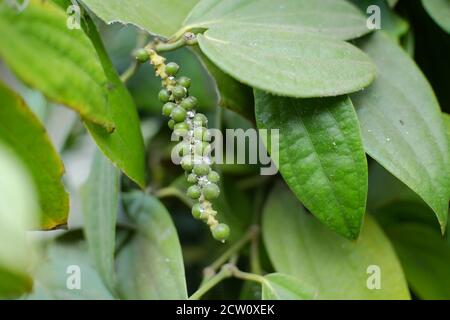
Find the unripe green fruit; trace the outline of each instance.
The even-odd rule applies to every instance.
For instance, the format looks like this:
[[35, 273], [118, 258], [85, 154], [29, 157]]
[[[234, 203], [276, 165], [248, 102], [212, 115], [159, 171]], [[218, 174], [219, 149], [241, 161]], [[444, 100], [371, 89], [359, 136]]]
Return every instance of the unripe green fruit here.
[[197, 113], [194, 117], [193, 121], [194, 125], [198, 127], [205, 126], [206, 126], [208, 121], [206, 116], [205, 115], [201, 113]]
[[182, 122], [186, 119], [186, 115], [187, 113], [185, 109], [179, 106], [176, 106], [172, 111], [171, 115], [172, 119], [176, 122]]
[[179, 68], [178, 64], [174, 63], [175, 62], [171, 62], [166, 65], [166, 73], [171, 76], [175, 76], [177, 73], [179, 69]]
[[195, 144], [194, 149], [195, 154], [199, 156], [204, 156], [209, 155], [209, 154], [211, 151], [211, 146], [208, 142], [202, 141]]
[[168, 117], [170, 116], [172, 112], [177, 106], [177, 105], [171, 102], [166, 102], [168, 103], [165, 103], [162, 109], [163, 114]]
[[207, 177], [210, 182], [215, 183], [219, 182], [220, 180], [220, 176], [217, 172], [213, 171], [211, 171], [208, 175]]
[[194, 96], [189, 96], [181, 101], [180, 106], [186, 109], [186, 110], [190, 110], [194, 109], [197, 105], [197, 98], [193, 97]]
[[188, 175], [187, 179], [188, 183], [193, 183], [191, 184], [197, 183], [197, 176], [193, 173], [192, 173]]
[[213, 231], [212, 229], [212, 234], [215, 239], [223, 242], [229, 238], [230, 232], [230, 228], [225, 224], [221, 223], [214, 227]]
[[163, 89], [159, 92], [158, 96], [160, 101], [164, 103], [169, 102], [170, 100], [170, 92], [168, 90], [164, 89]]
[[148, 61], [149, 59], [149, 55], [147, 51], [145, 49], [141, 48], [142, 49], [138, 49], [135, 53], [136, 60], [137, 60], [142, 63], [144, 63]]
[[168, 127], [172, 130], [174, 130], [175, 122], [174, 120], [170, 119], [168, 122]]
[[181, 123], [176, 123], [174, 126], [174, 133], [178, 136], [184, 136], [188, 133], [189, 129], [189, 125], [188, 124], [184, 122], [179, 122]]
[[194, 138], [201, 141], [209, 141], [211, 137], [210, 133], [208, 129], [203, 127], [198, 127], [194, 129]]
[[216, 199], [219, 195], [220, 194], [220, 190], [218, 186], [214, 183], [211, 183], [204, 186], [202, 192], [203, 190], [203, 194], [206, 200], [212, 200]]
[[191, 79], [187, 77], [183, 76], [184, 77], [181, 77], [177, 80], [178, 84], [179, 84], [187, 89], [191, 86]]
[[190, 155], [191, 153], [191, 144], [184, 141], [177, 145], [177, 146], [179, 149], [179, 154], [182, 156]]
[[210, 171], [210, 167], [209, 165], [204, 163], [199, 163], [201, 164], [195, 164], [194, 167], [193, 172], [198, 176], [206, 176]]
[[192, 215], [195, 219], [199, 219], [199, 221], [202, 217], [203, 209], [202, 209], [200, 204], [198, 203], [197, 203], [193, 205], [192, 210]]
[[196, 185], [192, 185], [194, 186], [190, 186], [187, 190], [187, 193], [188, 197], [193, 198], [191, 199], [196, 199], [200, 198], [201, 193], [201, 189]]
[[173, 97], [177, 100], [181, 100], [182, 99], [186, 96], [187, 92], [186, 88], [185, 88], [181, 86], [175, 86], [172, 91], [172, 93]]
[[184, 156], [181, 161], [181, 165], [184, 170], [187, 171], [191, 171], [193, 168], [194, 164], [193, 157], [191, 156]]

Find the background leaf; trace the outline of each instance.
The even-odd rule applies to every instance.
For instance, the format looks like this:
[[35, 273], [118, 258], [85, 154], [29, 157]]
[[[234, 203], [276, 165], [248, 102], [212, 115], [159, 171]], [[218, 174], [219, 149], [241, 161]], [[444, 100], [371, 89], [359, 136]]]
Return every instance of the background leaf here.
[[448, 33], [450, 33], [450, 2], [447, 0], [422, 0], [422, 4], [428, 13], [439, 26]]
[[360, 90], [370, 84], [375, 76], [375, 69], [366, 55], [348, 43], [297, 30], [272, 29], [265, 26], [245, 26], [238, 28], [232, 25], [222, 24], [208, 30], [202, 35], [198, 35], [199, 45], [204, 54], [221, 69], [233, 77], [246, 84], [273, 93], [295, 97], [334, 96]]
[[82, 0], [91, 10], [103, 20], [108, 23], [118, 22], [126, 24], [130, 23], [139, 27], [153, 34], [163, 36], [167, 38], [176, 32], [181, 26], [183, 21], [194, 6], [199, 0], [166, 0], [162, 1], [156, 0], [127, 0], [126, 4], [121, 0], [111, 0], [107, 1], [99, 0]]
[[318, 99], [294, 99], [273, 96], [259, 91], [255, 91], [256, 109], [256, 118], [259, 129], [279, 129], [279, 155], [270, 154], [284, 178], [296, 195], [315, 216], [328, 227], [346, 237], [356, 239], [360, 231], [365, 211], [365, 205], [367, 193], [367, 164], [361, 140], [357, 118], [350, 100], [347, 96]]
[[232, 25], [237, 30], [249, 26], [258, 27], [262, 26], [284, 31], [304, 31], [313, 32], [344, 40], [356, 38], [370, 32], [366, 25], [366, 18], [351, 4], [345, 1], [323, 0], [312, 1], [308, 0], [230, 0], [225, 1], [215, 0], [202, 0], [194, 8], [185, 22], [185, 29], [202, 28], [209, 28], [225, 24]]
[[[277, 186], [270, 195], [263, 213], [263, 238], [270, 258], [277, 272], [293, 276], [317, 289], [317, 299], [409, 299], [409, 293], [401, 267], [389, 242], [374, 220], [367, 216], [361, 235], [356, 243], [342, 238], [323, 227], [314, 219], [306, 214], [298, 201], [285, 187]], [[379, 266], [381, 271], [381, 289], [371, 290], [367, 288], [367, 268], [372, 265]]]
[[95, 26], [89, 18], [87, 18], [88, 24], [86, 31], [95, 47], [99, 56], [106, 75], [111, 85], [108, 90], [108, 99], [111, 116], [115, 124], [115, 129], [113, 133], [108, 133], [100, 127], [90, 123], [85, 123], [87, 128], [101, 150], [111, 161], [115, 165], [119, 168], [142, 188], [145, 186], [145, 153], [143, 140], [138, 115], [132, 97], [120, 79], [107, 54]]
[[[104, 284], [96, 269], [88, 251], [88, 247], [85, 241], [79, 240], [79, 238], [73, 239], [76, 234], [69, 234], [47, 244], [42, 253], [43, 257], [34, 273], [35, 283], [32, 293], [24, 298], [28, 300], [110, 300], [114, 299]], [[70, 276], [76, 274], [68, 272], [72, 266], [78, 267], [80, 272], [80, 289], [69, 289], [67, 282]]]
[[387, 229], [387, 233], [391, 240], [398, 254], [410, 286], [415, 294], [421, 299], [450, 299], [450, 243], [446, 242], [439, 234], [429, 227], [415, 223], [409, 223], [396, 225]]
[[106, 90], [108, 83], [95, 50], [86, 35], [81, 30], [69, 30], [66, 25], [67, 17], [64, 11], [50, 1], [30, 0], [29, 6], [20, 14], [4, 2], [0, 4], [0, 52], [0, 56], [18, 77], [27, 84], [40, 90], [50, 99], [70, 107], [79, 113], [84, 119], [104, 126], [110, 131], [114, 128], [114, 124], [108, 112], [107, 94]]
[[20, 159], [8, 148], [0, 143], [0, 260], [0, 298], [15, 298], [24, 293], [31, 291], [33, 281], [29, 274], [29, 270], [31, 263], [30, 255], [31, 247], [26, 238], [25, 231], [32, 226], [35, 222], [38, 211], [38, 206], [33, 183], [31, 178], [26, 170], [22, 165]]
[[315, 295], [314, 291], [310, 288], [307, 287], [294, 277], [278, 273], [272, 273], [264, 276], [265, 282], [262, 283], [262, 300], [310, 300], [314, 299]]
[[403, 36], [408, 32], [409, 28], [409, 23], [405, 19], [398, 15], [394, 11], [387, 0], [352, 0], [350, 1], [361, 9], [363, 13], [367, 14], [367, 8], [372, 5], [376, 5], [380, 8], [381, 20], [381, 29], [397, 41], [400, 41]]
[[83, 201], [84, 229], [90, 251], [93, 255], [94, 260], [96, 267], [111, 292], [115, 285], [114, 256], [115, 248], [116, 226], [116, 219], [118, 210], [119, 196], [120, 173], [99, 151], [95, 154], [89, 178], [83, 188]]
[[132, 192], [124, 197], [125, 204], [128, 213], [137, 228], [137, 232], [118, 254], [117, 265], [119, 292], [124, 299], [147, 299], [154, 300], [177, 299], [187, 299], [187, 291], [181, 249], [176, 230], [166, 209], [157, 199], [140, 192]]
[[417, 67], [404, 51], [382, 33], [379, 32], [359, 42], [360, 47], [370, 55], [378, 67], [378, 77], [374, 84], [366, 90], [352, 96], [360, 121], [365, 149], [368, 154], [395, 176], [423, 198], [436, 214], [443, 231], [446, 227], [448, 210], [447, 169], [449, 165], [448, 146], [439, 105], [430, 86]]
[[15, 93], [0, 83], [0, 140], [15, 151], [31, 174], [39, 194], [39, 199], [41, 210], [41, 214], [38, 223], [38, 228], [51, 229], [66, 224], [69, 210], [69, 198], [62, 183], [61, 178], [64, 171], [64, 167], [62, 162], [51, 143], [44, 127], [35, 116]]

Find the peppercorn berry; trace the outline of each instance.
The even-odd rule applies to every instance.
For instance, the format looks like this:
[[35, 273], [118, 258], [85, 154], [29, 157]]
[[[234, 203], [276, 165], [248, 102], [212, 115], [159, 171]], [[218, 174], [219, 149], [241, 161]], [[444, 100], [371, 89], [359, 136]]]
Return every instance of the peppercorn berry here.
[[168, 121], [168, 127], [172, 130], [173, 130], [175, 125], [175, 121], [171, 119]]
[[194, 186], [190, 186], [187, 190], [187, 196], [193, 199], [198, 199], [200, 197], [201, 193], [201, 188], [196, 185], [192, 185]]
[[168, 102], [164, 104], [162, 111], [164, 115], [169, 117], [174, 109], [178, 106], [177, 105], [171, 102]]
[[177, 73], [179, 69], [179, 68], [178, 64], [174, 63], [175, 62], [171, 62], [166, 65], [166, 73], [171, 76], [175, 76]]
[[220, 223], [213, 228], [212, 233], [213, 236], [216, 240], [221, 241], [223, 242], [229, 238], [230, 232], [228, 225], [221, 223]]
[[177, 106], [172, 110], [172, 111], [171, 115], [173, 120], [176, 122], [183, 122], [186, 118], [186, 111], [184, 108]]
[[198, 103], [196, 98], [192, 96], [189, 96], [181, 101], [180, 106], [186, 109], [186, 110], [190, 110], [194, 109], [197, 105], [197, 103]]
[[201, 176], [205, 176], [210, 172], [210, 168], [208, 164], [202, 163], [198, 164], [195, 164], [194, 167], [193, 171], [196, 175]]
[[147, 51], [145, 49], [141, 48], [142, 49], [139, 49], [135, 52], [135, 56], [136, 60], [142, 63], [144, 63], [148, 61], [149, 59], [149, 55]]
[[198, 203], [197, 203], [193, 205], [192, 210], [192, 216], [196, 219], [201, 219], [202, 217], [203, 209], [202, 209], [200, 204]]
[[192, 173], [188, 175], [187, 178], [188, 183], [195, 184], [193, 183], [197, 183], [197, 178], [196, 174]]
[[209, 183], [203, 187], [203, 194], [206, 200], [213, 200], [217, 198], [219, 196], [220, 192], [220, 190], [218, 186], [214, 183]]
[[172, 91], [173, 96], [176, 100], [180, 100], [184, 98], [185, 97], [187, 92], [186, 88], [185, 88], [181, 86], [175, 86]]
[[220, 175], [215, 171], [211, 171], [208, 175], [207, 177], [210, 182], [215, 183], [219, 182], [220, 180]]
[[164, 89], [163, 89], [159, 92], [158, 96], [160, 101], [164, 103], [169, 102], [170, 100], [170, 92], [168, 90]]
[[189, 130], [189, 126], [188, 124], [184, 122], [179, 122], [181, 123], [176, 123], [174, 126], [174, 132], [176, 135], [181, 137], [186, 135], [187, 134]]
[[206, 116], [205, 115], [201, 113], [197, 113], [194, 117], [193, 121], [194, 125], [199, 127], [200, 126], [206, 126], [208, 121]]
[[187, 77], [183, 76], [181, 77], [177, 80], [178, 84], [179, 84], [187, 89], [190, 88], [191, 84], [191, 79]]

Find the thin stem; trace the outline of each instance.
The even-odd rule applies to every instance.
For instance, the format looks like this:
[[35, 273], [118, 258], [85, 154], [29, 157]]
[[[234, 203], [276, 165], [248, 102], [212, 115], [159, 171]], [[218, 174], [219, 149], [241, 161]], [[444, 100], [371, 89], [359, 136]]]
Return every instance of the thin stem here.
[[[123, 73], [120, 77], [123, 83], [125, 83], [136, 73], [139, 68], [140, 64], [137, 60], [133, 60], [133, 61], [130, 65]], [[136, 45], [136, 49], [141, 48], [146, 43], [148, 36], [146, 32], [140, 32], [137, 39]]]
[[265, 282], [266, 280], [263, 276], [256, 274], [244, 272], [238, 269], [237, 267], [233, 266], [231, 270], [233, 276], [239, 279], [249, 281], [257, 282], [261, 284]]
[[202, 285], [200, 287], [196, 292], [189, 297], [189, 300], [199, 300], [203, 295], [214, 287], [219, 283], [225, 279], [231, 277], [232, 273], [231, 269], [231, 265], [224, 265], [220, 271], [220, 272], [216, 274], [216, 275], [209, 279]]
[[122, 74], [120, 77], [121, 81], [124, 83], [126, 83], [136, 72], [137, 71], [140, 64], [135, 60], [130, 64], [130, 65]]
[[259, 230], [259, 228], [255, 226], [252, 226], [244, 236], [227, 250], [216, 260], [206, 269], [209, 269], [216, 270], [225, 263], [234, 255], [238, 252], [253, 238], [258, 234]]
[[155, 50], [157, 52], [163, 52], [172, 51], [177, 49], [185, 45], [186, 45], [186, 40], [184, 36], [182, 36], [176, 40], [172, 42], [162, 42], [159, 40], [153, 41], [147, 45], [147, 48]]
[[159, 190], [155, 192], [155, 196], [159, 198], [174, 197], [179, 199], [180, 200], [189, 207], [192, 207], [193, 203], [191, 199], [186, 196], [183, 192], [176, 188], [172, 187], [168, 187]]
[[260, 237], [256, 236], [252, 239], [250, 250], [250, 264], [252, 273], [258, 274], [260, 275], [263, 273], [259, 257], [259, 238]]

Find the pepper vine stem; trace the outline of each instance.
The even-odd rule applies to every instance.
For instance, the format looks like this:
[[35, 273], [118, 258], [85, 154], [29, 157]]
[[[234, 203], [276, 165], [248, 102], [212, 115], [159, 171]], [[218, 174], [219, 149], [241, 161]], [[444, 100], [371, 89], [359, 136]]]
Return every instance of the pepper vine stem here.
[[215, 276], [216, 271], [243, 248], [246, 245], [252, 241], [253, 239], [258, 237], [259, 233], [259, 226], [253, 224], [249, 229], [243, 237], [224, 252], [219, 258], [215, 260], [212, 264], [205, 268], [203, 272], [204, 276], [202, 283], [205, 283], [209, 279]]
[[219, 272], [214, 276], [209, 279], [194, 293], [189, 297], [189, 300], [198, 300], [205, 294], [214, 287], [222, 281], [228, 278], [233, 277], [243, 280], [256, 282], [262, 284], [266, 282], [266, 280], [263, 276], [256, 274], [244, 272], [238, 269], [234, 262], [229, 262], [231, 263], [224, 264]]

